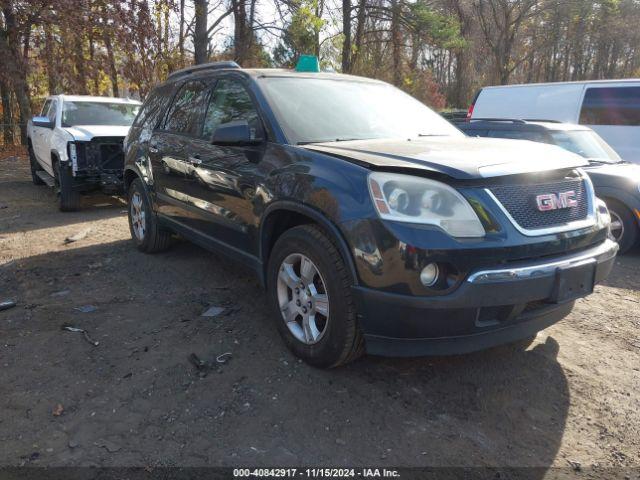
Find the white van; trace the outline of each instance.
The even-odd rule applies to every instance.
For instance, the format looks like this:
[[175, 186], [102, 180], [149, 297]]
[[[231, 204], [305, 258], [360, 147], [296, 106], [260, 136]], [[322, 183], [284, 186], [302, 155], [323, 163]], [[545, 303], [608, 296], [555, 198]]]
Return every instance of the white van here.
[[593, 129], [611, 145], [623, 159], [640, 164], [640, 79], [612, 80], [494, 86], [486, 87], [480, 90], [469, 110], [468, 118], [501, 118], [537, 120], [551, 120], [586, 125]]

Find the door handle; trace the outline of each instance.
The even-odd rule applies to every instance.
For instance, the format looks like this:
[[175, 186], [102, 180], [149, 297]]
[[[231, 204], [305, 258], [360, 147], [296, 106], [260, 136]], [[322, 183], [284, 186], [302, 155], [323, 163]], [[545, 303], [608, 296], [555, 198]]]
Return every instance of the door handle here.
[[194, 155], [196, 156], [189, 156], [188, 159], [189, 163], [195, 166], [201, 165], [202, 163], [202, 161], [198, 155]]

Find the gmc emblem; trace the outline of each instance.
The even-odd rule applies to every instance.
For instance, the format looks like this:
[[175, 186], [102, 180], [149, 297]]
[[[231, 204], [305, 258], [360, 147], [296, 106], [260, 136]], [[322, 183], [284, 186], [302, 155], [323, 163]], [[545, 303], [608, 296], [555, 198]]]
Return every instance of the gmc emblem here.
[[571, 190], [572, 191], [561, 192], [557, 194], [542, 194], [536, 196], [536, 203], [539, 211], [547, 211], [568, 208], [576, 207], [578, 204], [575, 191]]

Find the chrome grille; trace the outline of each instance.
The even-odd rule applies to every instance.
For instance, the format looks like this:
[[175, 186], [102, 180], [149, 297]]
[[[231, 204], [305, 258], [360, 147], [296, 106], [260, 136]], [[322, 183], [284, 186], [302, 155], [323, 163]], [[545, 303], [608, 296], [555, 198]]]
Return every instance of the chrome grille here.
[[[583, 178], [564, 178], [564, 179], [537, 184], [519, 184], [499, 185], [490, 187], [491, 192], [520, 227], [529, 230], [536, 230], [550, 228], [564, 225], [568, 223], [586, 220], [589, 214], [589, 205], [588, 192]], [[577, 203], [575, 207], [544, 211], [540, 211], [537, 207], [536, 199], [537, 195], [554, 194], [575, 190]]]

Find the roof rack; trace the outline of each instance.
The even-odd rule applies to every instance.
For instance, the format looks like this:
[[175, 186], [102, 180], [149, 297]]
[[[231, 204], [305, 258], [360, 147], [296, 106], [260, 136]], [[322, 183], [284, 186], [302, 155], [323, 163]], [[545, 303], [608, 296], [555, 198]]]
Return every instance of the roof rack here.
[[239, 69], [240, 67], [236, 62], [232, 61], [221, 61], [217, 62], [213, 62], [204, 64], [195, 65], [178, 70], [171, 73], [166, 79], [174, 79], [178, 77], [206, 70], [231, 69]]

